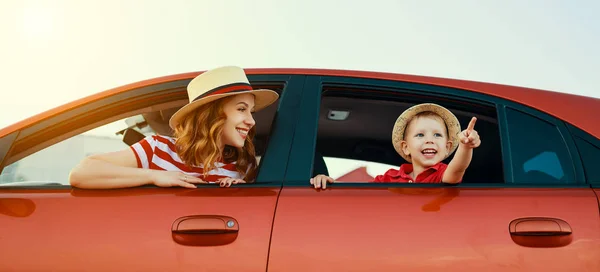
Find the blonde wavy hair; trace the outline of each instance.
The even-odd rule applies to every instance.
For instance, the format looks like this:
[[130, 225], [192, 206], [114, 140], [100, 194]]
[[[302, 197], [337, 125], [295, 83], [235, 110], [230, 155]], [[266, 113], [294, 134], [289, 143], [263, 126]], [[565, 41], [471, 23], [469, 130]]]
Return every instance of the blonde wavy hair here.
[[254, 182], [256, 175], [256, 164], [255, 149], [253, 141], [256, 132], [254, 127], [249, 131], [243, 148], [235, 148], [226, 144], [222, 154], [219, 149], [222, 143], [221, 137], [223, 130], [223, 126], [227, 117], [223, 109], [224, 104], [232, 97], [226, 97], [201, 106], [192, 113], [188, 114], [174, 129], [175, 144], [177, 148], [176, 152], [182, 160], [188, 166], [196, 166], [203, 165], [203, 171], [205, 177], [210, 170], [216, 169], [215, 162], [220, 161], [224, 163], [229, 163], [236, 162], [236, 169], [241, 175], [246, 182]]

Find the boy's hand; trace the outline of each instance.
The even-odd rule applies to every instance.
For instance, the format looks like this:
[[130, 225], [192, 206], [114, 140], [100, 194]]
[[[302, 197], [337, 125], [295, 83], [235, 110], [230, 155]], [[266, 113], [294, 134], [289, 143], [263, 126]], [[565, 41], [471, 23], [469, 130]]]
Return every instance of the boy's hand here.
[[459, 137], [460, 145], [471, 149], [476, 148], [481, 144], [481, 141], [477, 132], [474, 128], [477, 118], [473, 117], [470, 122], [467, 128], [460, 133], [459, 132]]
[[330, 183], [334, 183], [333, 177], [332, 179], [331, 177], [324, 175], [320, 174], [310, 179], [310, 183], [315, 187], [313, 188], [320, 188], [325, 189], [328, 182]]

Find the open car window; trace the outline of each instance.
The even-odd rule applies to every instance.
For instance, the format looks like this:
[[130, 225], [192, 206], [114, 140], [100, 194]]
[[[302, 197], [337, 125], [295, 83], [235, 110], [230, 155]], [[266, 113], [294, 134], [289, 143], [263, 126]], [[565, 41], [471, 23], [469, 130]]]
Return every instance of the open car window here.
[[[399, 169], [400, 165], [407, 162], [395, 151], [391, 141], [392, 129], [397, 118], [407, 108], [420, 103], [430, 102], [439, 104], [447, 108], [455, 114], [459, 120], [462, 129], [465, 129], [473, 116], [478, 118], [475, 128], [484, 142], [474, 152], [473, 159], [463, 179], [463, 183], [505, 183], [502, 165], [502, 153], [496, 107], [492, 104], [475, 103], [467, 100], [443, 98], [425, 94], [419, 95], [377, 91], [366, 88], [354, 89], [339, 87], [329, 89], [324, 87], [320, 107], [315, 157], [313, 168], [313, 175], [327, 173], [339, 182], [370, 182], [375, 176], [384, 174], [389, 169]], [[337, 163], [327, 158], [337, 158], [338, 161], [346, 160], [353, 163]], [[454, 154], [444, 161], [445, 164], [449, 163]]]
[[[46, 141], [43, 145], [34, 146], [21, 154], [17, 154], [9, 158], [0, 175], [0, 187], [9, 186], [69, 185], [68, 179], [70, 171], [85, 157], [99, 153], [106, 153], [122, 150], [150, 135], [158, 134], [172, 137], [173, 133], [168, 124], [170, 117], [180, 108], [188, 102], [185, 100], [180, 100], [176, 102], [156, 103], [151, 107], [145, 108], [124, 114], [126, 116], [118, 119], [113, 115], [101, 121], [92, 124], [83, 122], [77, 125], [80, 126]], [[259, 167], [261, 159], [266, 149], [272, 125], [278, 106], [279, 101], [253, 115], [256, 121], [256, 128], [257, 132], [254, 141]], [[265, 86], [281, 94], [283, 91], [284, 85], [277, 84]], [[106, 111], [100, 110], [96, 115], [106, 115]]]

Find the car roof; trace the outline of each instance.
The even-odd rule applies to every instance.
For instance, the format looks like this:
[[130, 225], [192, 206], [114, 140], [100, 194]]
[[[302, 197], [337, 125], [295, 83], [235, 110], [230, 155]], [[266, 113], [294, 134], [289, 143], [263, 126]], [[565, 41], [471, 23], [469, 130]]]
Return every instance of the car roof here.
[[[268, 74], [335, 76], [388, 80], [417, 83], [441, 86], [461, 89], [497, 97], [516, 102], [539, 110], [561, 119], [600, 139], [600, 127], [592, 116], [600, 115], [600, 99], [584, 96], [523, 87], [483, 82], [436, 77], [367, 71], [323, 69], [301, 68], [250, 68], [245, 70], [248, 75], [270, 75]], [[71, 102], [30, 117], [0, 130], [0, 138], [19, 129], [23, 128], [67, 110], [98, 100], [102, 98], [142, 87], [161, 83], [179, 80], [191, 79], [204, 71], [197, 71], [154, 78], [137, 82], [100, 92]]]

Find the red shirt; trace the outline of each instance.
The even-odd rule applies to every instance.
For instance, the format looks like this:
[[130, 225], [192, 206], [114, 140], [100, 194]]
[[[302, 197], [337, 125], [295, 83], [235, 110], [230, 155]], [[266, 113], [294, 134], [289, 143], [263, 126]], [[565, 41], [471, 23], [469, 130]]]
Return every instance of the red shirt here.
[[413, 180], [410, 174], [413, 170], [413, 164], [402, 164], [399, 170], [393, 169], [389, 169], [385, 174], [376, 176], [373, 182], [388, 183], [441, 183], [442, 181], [443, 175], [448, 166], [448, 165], [441, 162], [437, 164], [426, 169], [421, 173]]

